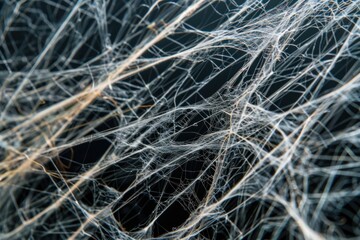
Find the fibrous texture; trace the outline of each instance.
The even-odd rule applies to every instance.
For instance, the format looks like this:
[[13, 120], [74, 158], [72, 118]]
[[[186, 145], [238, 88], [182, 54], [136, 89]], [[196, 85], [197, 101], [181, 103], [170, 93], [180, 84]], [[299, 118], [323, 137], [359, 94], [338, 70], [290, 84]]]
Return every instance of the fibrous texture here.
[[171, 1], [161, 0], [100, 0], [18, 1], [2, 0], [0, 8], [0, 239], [312, 239], [340, 239], [360, 237], [360, 46], [359, 1], [311, 0], [290, 1], [190, 0]]

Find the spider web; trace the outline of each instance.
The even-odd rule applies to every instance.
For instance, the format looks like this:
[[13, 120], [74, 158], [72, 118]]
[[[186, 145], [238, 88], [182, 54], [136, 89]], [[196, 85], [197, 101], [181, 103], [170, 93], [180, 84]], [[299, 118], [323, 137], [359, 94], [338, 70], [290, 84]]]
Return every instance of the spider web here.
[[0, 239], [337, 239], [356, 238], [360, 236], [360, 157], [359, 105], [360, 101], [360, 44], [359, 1], [315, 1], [309, 0], [289, 1], [251, 1], [229, 0], [217, 1], [107, 0], [15, 1], [3, 0], [0, 4]]

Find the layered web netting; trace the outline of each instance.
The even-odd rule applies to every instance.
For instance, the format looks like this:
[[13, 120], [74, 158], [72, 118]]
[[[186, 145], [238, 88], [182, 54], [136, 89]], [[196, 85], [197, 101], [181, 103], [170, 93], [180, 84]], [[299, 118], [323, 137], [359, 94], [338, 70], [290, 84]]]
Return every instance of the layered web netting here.
[[172, 1], [160, 0], [63, 0], [59, 1], [31, 0], [0, 0], [0, 239], [310, 239], [357, 239], [360, 235], [360, 1], [306, 0], [293, 1], [189, 0]]

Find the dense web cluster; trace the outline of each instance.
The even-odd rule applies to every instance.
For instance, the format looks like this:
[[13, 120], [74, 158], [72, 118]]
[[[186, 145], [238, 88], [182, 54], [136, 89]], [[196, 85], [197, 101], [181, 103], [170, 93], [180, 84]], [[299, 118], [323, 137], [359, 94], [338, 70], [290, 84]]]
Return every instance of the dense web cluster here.
[[0, 0], [0, 239], [256, 239], [356, 239], [360, 234], [360, 1], [312, 0], [210, 0], [62, 0], [56, 1], [34, 0]]

